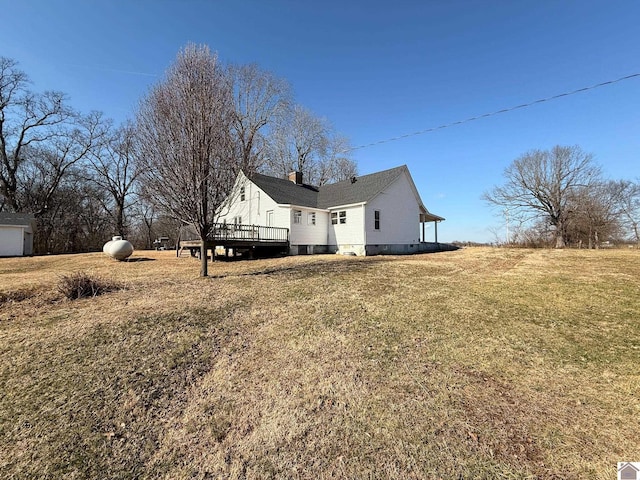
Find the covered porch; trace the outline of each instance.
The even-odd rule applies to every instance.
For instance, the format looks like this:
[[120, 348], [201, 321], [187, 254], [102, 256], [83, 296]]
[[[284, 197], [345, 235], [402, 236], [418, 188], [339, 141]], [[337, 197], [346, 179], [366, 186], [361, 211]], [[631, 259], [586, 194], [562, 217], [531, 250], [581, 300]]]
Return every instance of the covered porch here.
[[[439, 216], [431, 213], [425, 208], [421, 206], [421, 211], [419, 215], [420, 235], [420, 243], [433, 243], [438, 244], [438, 223], [445, 220], [445, 218]], [[434, 223], [434, 238], [431, 240], [427, 239], [427, 223]]]

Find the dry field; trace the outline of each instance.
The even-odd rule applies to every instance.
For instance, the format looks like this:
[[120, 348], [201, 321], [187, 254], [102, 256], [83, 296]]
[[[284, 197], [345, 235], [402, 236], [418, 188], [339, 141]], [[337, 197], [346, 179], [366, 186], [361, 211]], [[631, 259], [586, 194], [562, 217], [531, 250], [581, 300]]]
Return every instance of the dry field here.
[[[365, 258], [322, 256], [214, 263], [208, 279], [198, 279], [199, 261], [165, 252], [135, 252], [133, 262], [119, 263], [97, 254], [0, 260], [0, 478], [248, 478], [326, 479], [331, 478], [615, 478], [616, 461], [640, 461], [640, 251], [520, 250], [471, 248], [454, 252], [415, 256]], [[78, 272], [117, 282], [123, 288], [92, 298], [68, 301], [58, 290], [62, 275]]]

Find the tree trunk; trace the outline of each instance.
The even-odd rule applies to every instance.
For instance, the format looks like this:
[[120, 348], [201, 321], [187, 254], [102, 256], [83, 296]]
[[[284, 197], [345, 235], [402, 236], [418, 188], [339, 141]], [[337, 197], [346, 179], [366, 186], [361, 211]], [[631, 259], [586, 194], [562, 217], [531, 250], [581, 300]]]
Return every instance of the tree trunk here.
[[565, 230], [564, 219], [558, 218], [555, 223], [555, 248], [560, 249], [566, 247], [565, 238]]
[[126, 238], [124, 226], [124, 205], [118, 204], [116, 206], [116, 227], [117, 235], [121, 236], [124, 238]]
[[564, 237], [562, 233], [556, 232], [556, 241], [555, 248], [560, 249], [565, 247], [565, 241]]
[[208, 277], [208, 261], [206, 241], [206, 237], [201, 237], [201, 247], [200, 252], [201, 266], [200, 277]]

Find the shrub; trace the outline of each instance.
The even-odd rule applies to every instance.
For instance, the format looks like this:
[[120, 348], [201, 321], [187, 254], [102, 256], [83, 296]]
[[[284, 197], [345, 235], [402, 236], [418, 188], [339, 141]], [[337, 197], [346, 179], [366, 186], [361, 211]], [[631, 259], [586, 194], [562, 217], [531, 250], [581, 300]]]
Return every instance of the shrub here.
[[84, 272], [79, 272], [68, 275], [63, 275], [60, 279], [58, 289], [60, 293], [70, 300], [97, 296], [106, 293], [122, 289], [123, 287], [119, 284], [110, 280], [94, 276]]

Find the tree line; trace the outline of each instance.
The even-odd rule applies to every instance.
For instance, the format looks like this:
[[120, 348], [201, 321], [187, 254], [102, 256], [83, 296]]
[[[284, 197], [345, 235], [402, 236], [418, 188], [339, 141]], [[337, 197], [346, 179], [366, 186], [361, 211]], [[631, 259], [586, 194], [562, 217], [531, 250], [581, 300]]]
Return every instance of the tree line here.
[[[320, 185], [349, 178], [357, 174], [357, 166], [349, 156], [349, 141], [334, 130], [330, 123], [295, 103], [288, 83], [254, 64], [243, 65], [225, 64], [206, 45], [188, 45], [181, 50], [161, 80], [143, 97], [133, 119], [118, 126], [98, 112], [82, 113], [72, 109], [65, 94], [56, 91], [34, 92], [29, 87], [29, 79], [15, 60], [0, 57], [0, 211], [34, 213], [38, 225], [34, 246], [37, 253], [96, 252], [114, 233], [129, 238], [137, 248], [151, 248], [155, 239], [163, 235], [175, 242], [180, 226], [191, 225], [202, 238], [206, 238], [229, 196], [238, 171], [264, 173], [285, 178], [290, 171], [302, 171], [307, 184]], [[607, 180], [591, 154], [583, 152], [578, 146], [556, 146], [549, 150], [533, 150], [514, 160], [504, 171], [504, 182], [483, 194], [484, 201], [500, 209], [509, 224], [506, 242], [533, 245], [598, 247], [605, 241], [631, 240], [640, 245], [640, 180]], [[207, 275], [206, 256], [203, 251], [201, 274]]]
[[562, 146], [558, 145], [548, 150], [532, 150], [515, 159], [504, 171], [504, 183], [494, 187], [483, 195], [484, 200], [504, 213], [507, 229], [504, 241], [509, 244], [563, 248], [567, 246], [597, 248], [606, 243], [634, 243], [640, 247], [640, 178], [634, 181], [629, 179], [613, 180], [605, 177], [601, 168], [594, 161], [593, 155], [585, 152], [578, 146]]
[[357, 166], [348, 154], [349, 142], [334, 129], [328, 120], [319, 117], [295, 102], [288, 82], [253, 64], [244, 65], [224, 64], [207, 46], [187, 45], [179, 54], [164, 76], [141, 101], [134, 118], [119, 126], [99, 112], [81, 113], [72, 108], [66, 94], [54, 91], [36, 92], [31, 90], [28, 76], [13, 59], [0, 57], [0, 211], [33, 213], [38, 227], [34, 246], [37, 253], [62, 253], [100, 250], [105, 241], [115, 234], [127, 237], [139, 248], [151, 248], [156, 237], [166, 236], [175, 241], [180, 225], [192, 224], [204, 235], [214, 221], [238, 171], [257, 172], [283, 177], [292, 171], [303, 171], [305, 183], [317, 185], [349, 178], [357, 173]]

